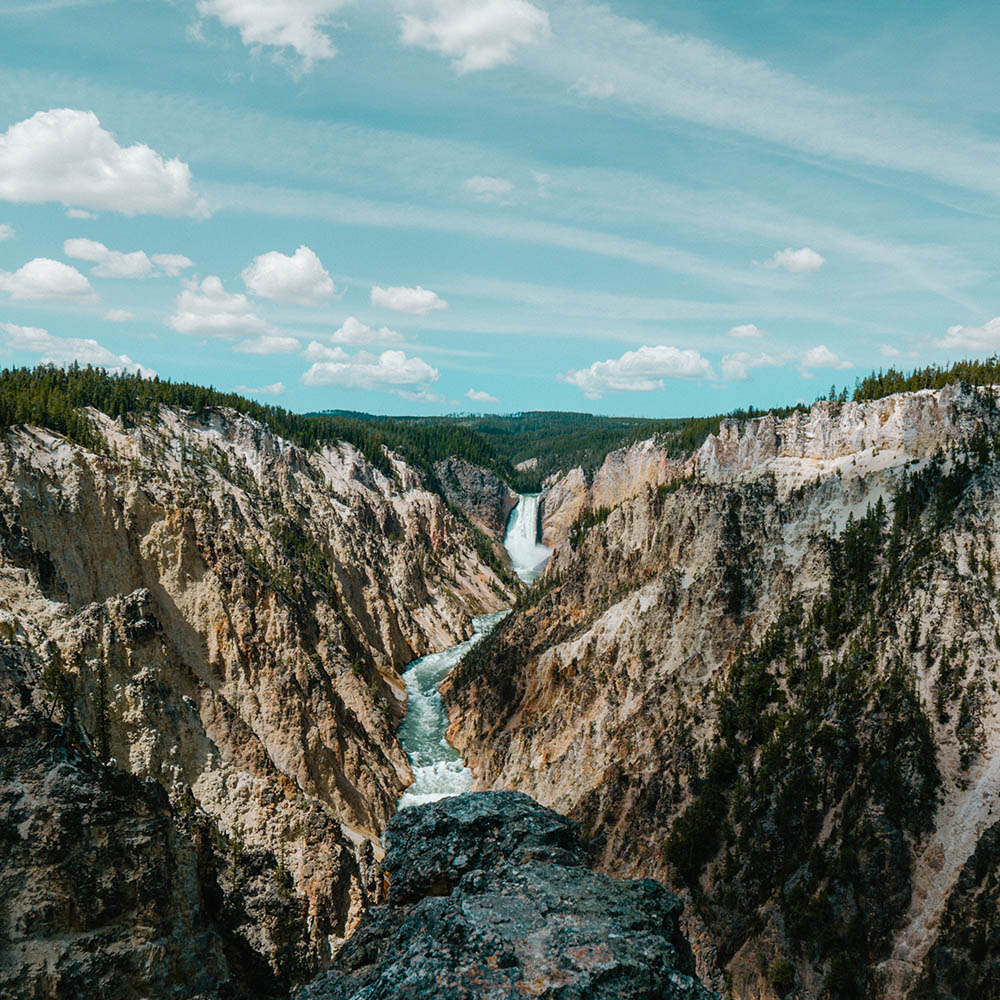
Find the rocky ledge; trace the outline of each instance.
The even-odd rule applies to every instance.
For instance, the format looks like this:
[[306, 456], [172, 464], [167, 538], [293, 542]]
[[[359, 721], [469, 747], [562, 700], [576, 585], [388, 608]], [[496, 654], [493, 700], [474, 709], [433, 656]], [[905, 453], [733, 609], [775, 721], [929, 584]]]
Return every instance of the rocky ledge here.
[[471, 793], [400, 812], [387, 826], [383, 901], [367, 913], [359, 930], [340, 952], [333, 968], [296, 995], [298, 1000], [383, 1000], [434, 996], [438, 1000], [522, 997], [601, 1000], [710, 1000], [715, 996], [695, 979], [692, 953], [677, 924], [682, 906], [660, 883], [650, 880], [619, 881], [591, 872], [577, 824], [518, 792]]

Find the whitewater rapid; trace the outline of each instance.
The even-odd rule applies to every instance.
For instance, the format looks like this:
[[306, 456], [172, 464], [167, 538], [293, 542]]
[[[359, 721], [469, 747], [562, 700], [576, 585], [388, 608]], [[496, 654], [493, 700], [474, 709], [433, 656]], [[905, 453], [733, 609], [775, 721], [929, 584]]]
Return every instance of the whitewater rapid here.
[[[398, 803], [400, 809], [463, 793], [470, 790], [474, 776], [447, 740], [448, 718], [438, 687], [448, 674], [474, 646], [488, 635], [510, 611], [505, 609], [473, 619], [474, 634], [466, 641], [448, 649], [415, 660], [405, 668], [403, 675], [408, 697], [406, 714], [397, 734], [410, 762], [415, 781], [404, 793]], [[504, 542], [516, 574], [529, 584], [541, 574], [552, 551], [538, 542], [540, 496], [530, 494], [521, 496], [508, 521]]]
[[415, 781], [405, 792], [398, 803], [400, 809], [469, 791], [474, 776], [445, 737], [448, 719], [438, 687], [450, 671], [475, 644], [485, 638], [508, 613], [509, 608], [500, 611], [473, 619], [474, 634], [469, 640], [448, 649], [415, 660], [406, 669], [403, 676], [408, 696], [407, 713], [397, 735], [409, 758]]

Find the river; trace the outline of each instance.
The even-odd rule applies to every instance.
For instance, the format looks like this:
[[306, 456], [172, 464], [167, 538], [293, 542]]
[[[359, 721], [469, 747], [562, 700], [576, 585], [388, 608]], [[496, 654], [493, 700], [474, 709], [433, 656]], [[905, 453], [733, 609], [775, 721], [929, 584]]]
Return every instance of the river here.
[[[488, 635], [510, 611], [505, 609], [473, 619], [474, 634], [469, 640], [448, 649], [419, 658], [408, 665], [403, 674], [408, 697], [407, 712], [398, 732], [398, 737], [410, 761], [415, 781], [404, 793], [398, 804], [401, 809], [469, 791], [474, 777], [446, 738], [448, 719], [438, 686], [472, 647]], [[529, 584], [543, 572], [551, 551], [539, 543], [539, 495], [521, 495], [508, 521], [504, 542], [516, 574]]]

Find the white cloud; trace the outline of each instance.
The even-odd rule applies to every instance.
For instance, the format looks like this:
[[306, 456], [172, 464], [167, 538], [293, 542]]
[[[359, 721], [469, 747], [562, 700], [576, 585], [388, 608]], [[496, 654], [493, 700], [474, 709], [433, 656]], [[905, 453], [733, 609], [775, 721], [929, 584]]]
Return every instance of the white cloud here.
[[86, 276], [70, 265], [47, 258], [35, 258], [14, 272], [0, 271], [0, 290], [8, 293], [12, 299], [28, 301], [63, 301], [94, 302], [97, 297]]
[[270, 328], [267, 322], [254, 313], [246, 296], [238, 293], [227, 293], [220, 278], [216, 276], [209, 276], [199, 283], [196, 278], [186, 282], [184, 288], [178, 297], [174, 314], [167, 319], [166, 324], [181, 334], [205, 334], [221, 336], [237, 336], [244, 334], [269, 332]]
[[504, 178], [477, 175], [469, 178], [463, 184], [463, 189], [474, 197], [482, 201], [488, 201], [495, 202], [504, 200], [505, 196], [514, 189], [514, 183]]
[[84, 238], [74, 238], [64, 241], [64, 252], [68, 257], [97, 263], [92, 273], [97, 276], [112, 278], [129, 278], [133, 279], [149, 277], [154, 272], [153, 263], [143, 250], [127, 253], [110, 250], [102, 243]]
[[793, 273], [802, 273], [816, 271], [824, 264], [825, 260], [821, 255], [810, 248], [805, 247], [797, 250], [790, 248], [778, 251], [770, 258], [762, 263], [764, 267], [775, 269], [783, 269]]
[[345, 361], [349, 356], [343, 348], [339, 347], [330, 347], [322, 344], [316, 341], [312, 341], [308, 346], [303, 353], [307, 360], [316, 361], [336, 362]]
[[647, 17], [644, 22], [617, 12], [623, 5], [582, 0], [565, 0], [552, 10], [558, 42], [531, 56], [531, 68], [568, 86], [585, 75], [615, 83], [615, 98], [632, 109], [759, 138], [791, 149], [840, 161], [872, 165], [939, 178], [951, 184], [1000, 194], [1000, 176], [995, 168], [1000, 148], [993, 135], [919, 116], [884, 94], [859, 96], [848, 87], [839, 91], [817, 87], [802, 77], [783, 72], [757, 56], [748, 57], [690, 34], [662, 32]]
[[14, 238], [16, 234], [15, 230], [12, 226], [5, 224], [0, 224], [0, 242], [6, 241]]
[[67, 218], [75, 220], [93, 220], [97, 218], [95, 214], [84, 209], [74, 208], [68, 208], [65, 213]]
[[265, 334], [257, 337], [245, 340], [236, 345], [233, 349], [238, 352], [262, 355], [284, 354], [297, 353], [301, 347], [300, 341], [293, 337], [274, 334]]
[[240, 393], [251, 396], [268, 395], [283, 395], [286, 391], [286, 386], [280, 381], [268, 385], [257, 387], [250, 387], [246, 385], [238, 385], [234, 387], [234, 391]]
[[548, 189], [548, 185], [551, 180], [551, 175], [546, 172], [533, 171], [533, 176], [537, 186], [537, 195], [541, 198], [550, 198], [550, 193]]
[[134, 313], [128, 310], [117, 308], [108, 311], [105, 315], [105, 320], [117, 323], [126, 322], [134, 318]]
[[60, 202], [65, 205], [115, 211], [126, 215], [147, 214], [207, 216], [206, 204], [191, 191], [191, 171], [180, 159], [166, 159], [146, 145], [120, 146], [113, 135], [102, 128], [95, 113], [65, 108], [36, 113], [0, 135], [0, 200], [22, 203]]
[[171, 277], [175, 277], [179, 276], [181, 272], [194, 266], [194, 262], [184, 255], [178, 254], [152, 254], [151, 258], [154, 264], [162, 270], [167, 275]]
[[558, 378], [580, 388], [588, 398], [596, 399], [611, 391], [654, 391], [664, 389], [664, 379], [711, 379], [715, 377], [711, 364], [697, 351], [690, 349], [680, 349], [670, 346], [642, 346], [634, 351], [628, 351], [620, 358], [597, 362], [585, 369], [572, 370]]
[[753, 355], [747, 352], [736, 352], [722, 356], [721, 367], [722, 378], [727, 381], [747, 381], [750, 377], [750, 372], [754, 369], [762, 367], [779, 367], [785, 364], [783, 360], [772, 355], [764, 353]]
[[331, 335], [331, 341], [337, 344], [356, 346], [368, 346], [372, 344], [397, 342], [403, 339], [399, 333], [386, 327], [376, 330], [351, 316], [346, 319], [341, 327]]
[[886, 344], [882, 344], [879, 348], [879, 352], [883, 357], [890, 358], [898, 357], [902, 355], [902, 351], [892, 345]]
[[760, 330], [755, 324], [742, 324], [732, 327], [728, 332], [728, 336], [739, 338], [758, 338], [764, 336], [764, 331]]
[[434, 292], [419, 285], [415, 287], [395, 286], [386, 288], [374, 286], [371, 292], [371, 305], [413, 315], [426, 315], [433, 311], [447, 308], [448, 302], [442, 299]]
[[799, 359], [800, 371], [806, 377], [811, 377], [811, 369], [820, 368], [843, 370], [851, 369], [855, 366], [851, 362], [842, 359], [824, 345], [819, 345], [804, 352]]
[[980, 352], [992, 352], [1000, 350], [1000, 316], [990, 320], [981, 326], [968, 326], [956, 325], [948, 328], [945, 338], [935, 341], [936, 346], [943, 348]]
[[487, 392], [470, 388], [465, 394], [465, 397], [474, 402], [489, 403], [493, 404], [499, 402], [497, 398]]
[[146, 378], [153, 378], [158, 373], [135, 362], [127, 355], [117, 355], [93, 339], [63, 338], [54, 336], [44, 329], [21, 326], [10, 323], [0, 323], [0, 330], [5, 331], [6, 348], [40, 355], [40, 363], [65, 366], [76, 362], [106, 368], [114, 372], [126, 371], [140, 374]]
[[330, 298], [335, 292], [334, 284], [317, 255], [308, 247], [301, 245], [291, 257], [275, 250], [256, 257], [241, 274], [246, 286], [253, 294], [283, 303], [318, 304]]
[[253, 48], [261, 46], [292, 49], [300, 56], [304, 70], [309, 71], [315, 61], [334, 57], [338, 53], [325, 30], [332, 26], [333, 15], [351, 0], [198, 0], [197, 11], [203, 17], [216, 17], [224, 26], [238, 29], [244, 45]]
[[364, 351], [344, 360], [317, 361], [302, 375], [302, 381], [309, 386], [336, 385], [354, 389], [383, 390], [405, 395], [411, 398], [429, 398], [427, 386], [439, 378], [439, 371], [418, 357], [407, 357], [403, 351], [387, 350], [377, 356]]
[[609, 81], [595, 77], [585, 76], [580, 78], [571, 85], [570, 91], [586, 98], [609, 99], [616, 93], [615, 85]]
[[451, 59], [455, 70], [460, 74], [493, 68], [513, 61], [516, 47], [540, 43], [550, 32], [548, 13], [526, 0], [408, 0], [405, 6], [414, 12], [402, 14], [402, 42], [437, 52]]

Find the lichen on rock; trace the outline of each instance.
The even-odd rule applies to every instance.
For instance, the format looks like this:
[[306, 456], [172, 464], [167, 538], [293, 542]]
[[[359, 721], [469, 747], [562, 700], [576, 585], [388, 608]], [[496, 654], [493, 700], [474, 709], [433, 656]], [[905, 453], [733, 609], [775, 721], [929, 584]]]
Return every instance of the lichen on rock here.
[[433, 997], [437, 1000], [468, 1000], [534, 997], [552, 1000], [710, 1000], [714, 996], [695, 979], [691, 952], [677, 927], [681, 905], [661, 884], [650, 880], [617, 881], [590, 871], [578, 825], [518, 792], [466, 794], [400, 812], [387, 826], [385, 901], [371, 909], [330, 970], [299, 993], [296, 1000], [341, 1000], [361, 996], [375, 1000], [409, 997]]

